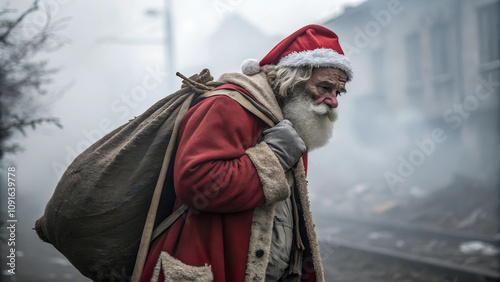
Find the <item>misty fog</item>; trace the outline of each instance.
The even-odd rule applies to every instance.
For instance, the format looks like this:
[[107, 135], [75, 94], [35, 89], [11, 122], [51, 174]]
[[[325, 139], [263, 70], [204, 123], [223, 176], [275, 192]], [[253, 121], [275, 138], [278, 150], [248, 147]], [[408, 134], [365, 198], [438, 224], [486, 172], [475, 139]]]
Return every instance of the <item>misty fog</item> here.
[[[8, 275], [6, 261], [7, 249], [2, 241], [2, 281], [88, 281], [51, 246], [40, 241], [33, 230], [35, 220], [42, 216], [45, 206], [64, 170], [78, 154], [107, 133], [141, 113], [158, 100], [180, 88], [181, 80], [175, 76], [176, 70], [188, 77], [208, 67], [215, 78], [226, 72], [240, 72], [240, 63], [247, 58], [261, 59], [283, 38], [304, 25], [312, 23], [324, 25], [338, 34], [342, 47], [353, 63], [354, 79], [347, 84], [347, 93], [339, 98], [339, 116], [329, 145], [309, 153], [308, 175], [310, 199], [319, 239], [325, 240], [332, 236], [338, 218], [362, 218], [366, 220], [379, 220], [498, 238], [499, 226], [498, 216], [500, 157], [499, 135], [500, 127], [499, 104], [500, 70], [498, 16], [499, 0], [463, 1], [349, 0], [337, 1], [190, 1], [167, 1], [100, 1], [44, 0], [42, 9], [26, 20], [35, 26], [43, 24], [48, 9], [53, 20], [70, 17], [68, 27], [57, 33], [69, 42], [56, 51], [42, 53], [38, 59], [48, 59], [50, 66], [57, 69], [48, 88], [50, 93], [41, 97], [37, 115], [59, 117], [64, 129], [47, 125], [28, 131], [26, 136], [17, 133], [15, 140], [24, 148], [23, 152], [5, 157], [2, 162], [1, 218], [6, 218], [6, 169], [16, 167], [17, 195], [17, 263], [15, 276]], [[18, 13], [27, 9], [32, 2], [1, 0], [0, 7], [16, 8]], [[150, 79], [152, 85], [143, 85], [146, 78]], [[166, 18], [172, 23], [169, 29]]]

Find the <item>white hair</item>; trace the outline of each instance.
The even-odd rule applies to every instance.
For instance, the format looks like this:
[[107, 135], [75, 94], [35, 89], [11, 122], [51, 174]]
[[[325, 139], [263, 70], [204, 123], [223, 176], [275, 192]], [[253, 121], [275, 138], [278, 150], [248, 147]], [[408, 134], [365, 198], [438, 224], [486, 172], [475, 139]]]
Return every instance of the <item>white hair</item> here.
[[311, 78], [314, 68], [309, 66], [295, 67], [268, 65], [265, 69], [268, 81], [272, 88], [279, 102], [282, 102], [284, 98], [290, 95], [297, 87], [302, 85]]

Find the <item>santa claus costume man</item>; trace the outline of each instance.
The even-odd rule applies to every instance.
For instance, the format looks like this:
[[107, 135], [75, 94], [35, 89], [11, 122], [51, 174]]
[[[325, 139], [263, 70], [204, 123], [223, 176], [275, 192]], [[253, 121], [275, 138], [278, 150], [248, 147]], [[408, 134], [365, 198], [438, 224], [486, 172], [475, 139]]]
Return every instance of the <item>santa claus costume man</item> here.
[[243, 73], [226, 73], [217, 80], [225, 84], [213, 91], [236, 91], [247, 94], [263, 110], [280, 122], [271, 127], [226, 95], [216, 95], [205, 99], [190, 108], [180, 127], [172, 179], [176, 195], [174, 209], [185, 203], [190, 208], [175, 223], [152, 243], [141, 279], [145, 281], [324, 281], [323, 269], [308, 197], [306, 176], [307, 152], [325, 145], [330, 138], [337, 115], [338, 98], [345, 90], [345, 85], [353, 76], [351, 64], [341, 49], [337, 35], [327, 28], [317, 25], [308, 25], [295, 32], [275, 46], [262, 60], [246, 60], [242, 66]]

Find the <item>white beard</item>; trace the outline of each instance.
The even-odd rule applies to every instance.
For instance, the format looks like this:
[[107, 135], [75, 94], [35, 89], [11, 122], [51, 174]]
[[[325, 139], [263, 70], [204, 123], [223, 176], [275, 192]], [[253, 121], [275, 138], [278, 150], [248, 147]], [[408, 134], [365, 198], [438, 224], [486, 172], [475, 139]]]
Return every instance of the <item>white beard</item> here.
[[298, 90], [294, 91], [293, 95], [285, 99], [282, 111], [285, 118], [291, 121], [293, 127], [304, 142], [309, 152], [327, 144], [333, 133], [333, 125], [337, 118], [337, 113], [336, 109], [331, 108], [325, 104], [316, 105], [310, 95], [306, 93], [302, 88]]

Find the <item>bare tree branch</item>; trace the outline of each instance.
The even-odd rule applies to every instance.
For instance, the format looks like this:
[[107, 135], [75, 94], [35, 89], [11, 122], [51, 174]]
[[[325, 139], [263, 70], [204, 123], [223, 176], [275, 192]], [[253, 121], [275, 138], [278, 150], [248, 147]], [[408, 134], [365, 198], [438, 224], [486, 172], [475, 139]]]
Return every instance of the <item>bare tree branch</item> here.
[[[0, 19], [0, 160], [5, 152], [14, 153], [22, 149], [16, 144], [7, 144], [16, 131], [21, 132], [24, 136], [28, 128], [35, 129], [42, 124], [52, 124], [60, 128], [62, 127], [58, 118], [50, 117], [39, 117], [38, 112], [44, 105], [36, 98], [47, 93], [47, 84], [51, 82], [51, 77], [57, 70], [50, 69], [46, 60], [34, 60], [34, 57], [42, 51], [52, 51], [57, 49], [69, 40], [55, 33], [64, 28], [70, 18], [63, 18], [53, 22], [51, 20], [50, 9], [45, 9], [47, 19], [43, 26], [38, 26], [28, 23], [27, 16], [39, 9], [39, 0], [35, 0], [29, 9], [13, 19]], [[13, 11], [6, 9], [0, 12], [1, 16]], [[32, 31], [29, 37], [26, 31]]]
[[5, 43], [7, 38], [12, 31], [18, 24], [22, 22], [27, 15], [35, 11], [39, 8], [38, 4], [40, 0], [35, 0], [31, 7], [18, 17], [15, 21], [11, 22], [8, 23], [7, 29], [4, 33], [0, 35], [0, 41]]

